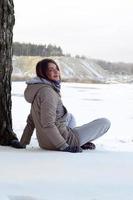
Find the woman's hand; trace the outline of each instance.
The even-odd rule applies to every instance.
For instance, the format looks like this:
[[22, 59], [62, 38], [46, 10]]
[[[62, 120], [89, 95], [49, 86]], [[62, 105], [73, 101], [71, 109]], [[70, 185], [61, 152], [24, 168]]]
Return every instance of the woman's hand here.
[[22, 145], [17, 139], [15, 139], [10, 142], [10, 146], [18, 149], [22, 149], [26, 148], [26, 145]]
[[69, 146], [67, 147], [62, 151], [67, 152], [76, 153], [80, 152], [81, 153], [82, 152], [82, 148], [79, 146]]

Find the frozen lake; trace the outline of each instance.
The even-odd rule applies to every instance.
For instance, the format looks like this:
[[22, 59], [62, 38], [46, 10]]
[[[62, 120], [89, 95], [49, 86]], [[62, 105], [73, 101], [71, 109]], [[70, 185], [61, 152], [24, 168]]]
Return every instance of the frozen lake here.
[[[81, 153], [73, 153], [43, 150], [39, 148], [35, 135], [33, 137], [30, 145], [25, 149], [16, 149], [9, 147], [4, 147], [0, 146], [0, 156], [1, 160], [0, 167], [0, 199], [3, 200], [81, 200], [133, 200], [133, 133], [132, 129], [133, 123], [133, 111], [132, 107], [133, 97], [133, 85], [102, 85], [74, 84], [66, 83], [62, 85], [62, 96], [65, 106], [76, 116], [78, 125], [85, 123], [99, 117], [108, 117], [112, 123], [112, 126], [106, 135], [95, 141], [97, 148], [93, 151], [84, 151]], [[25, 86], [25, 83], [21, 82], [14, 82], [12, 86], [13, 118], [13, 124], [14, 130], [20, 139], [20, 137], [24, 128], [27, 115], [29, 113], [30, 105], [24, 99], [23, 94]]]

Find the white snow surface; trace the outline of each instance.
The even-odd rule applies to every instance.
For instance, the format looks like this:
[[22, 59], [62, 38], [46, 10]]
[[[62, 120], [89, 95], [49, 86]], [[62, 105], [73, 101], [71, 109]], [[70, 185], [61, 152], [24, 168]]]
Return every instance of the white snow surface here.
[[[88, 84], [64, 83], [62, 86], [62, 97], [64, 104], [75, 116], [77, 120], [77, 126], [100, 117], [106, 117], [110, 120], [112, 124], [110, 129], [106, 135], [100, 138], [95, 141], [97, 148], [91, 151], [88, 150], [81, 153], [73, 153], [50, 151], [40, 149], [34, 133], [30, 145], [25, 149], [16, 149], [9, 147], [4, 147], [0, 146], [0, 156], [1, 160], [0, 165], [0, 200], [133, 200], [133, 118], [133, 84]], [[24, 82], [13, 82], [12, 87], [12, 107], [13, 127], [19, 138], [20, 138], [25, 124], [26, 118], [30, 109], [30, 105], [24, 100], [23, 93], [26, 86]]]

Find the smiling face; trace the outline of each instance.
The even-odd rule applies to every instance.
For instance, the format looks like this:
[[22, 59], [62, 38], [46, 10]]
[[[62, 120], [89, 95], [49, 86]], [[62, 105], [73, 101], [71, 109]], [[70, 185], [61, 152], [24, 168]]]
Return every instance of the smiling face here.
[[58, 68], [54, 63], [50, 62], [48, 64], [48, 68], [46, 74], [49, 80], [56, 81], [60, 80], [60, 72]]

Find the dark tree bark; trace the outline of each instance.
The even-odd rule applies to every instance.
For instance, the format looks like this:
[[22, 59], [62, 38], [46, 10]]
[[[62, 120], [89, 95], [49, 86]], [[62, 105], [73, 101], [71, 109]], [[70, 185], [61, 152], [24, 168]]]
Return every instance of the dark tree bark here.
[[12, 126], [11, 105], [12, 107], [11, 96], [11, 83], [12, 63], [12, 46], [13, 28], [15, 20], [14, 15], [14, 5], [12, 0], [0, 0], [0, 145], [9, 145], [11, 140], [17, 139], [16, 135], [13, 133]]

